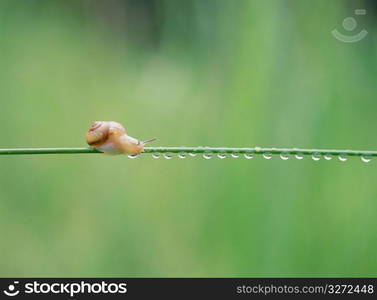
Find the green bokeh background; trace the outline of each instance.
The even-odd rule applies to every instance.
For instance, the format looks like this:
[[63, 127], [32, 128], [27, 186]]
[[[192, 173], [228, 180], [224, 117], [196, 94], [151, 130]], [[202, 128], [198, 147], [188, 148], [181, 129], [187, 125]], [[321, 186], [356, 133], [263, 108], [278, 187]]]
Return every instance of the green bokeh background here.
[[[85, 147], [84, 135], [92, 120], [114, 120], [123, 123], [131, 135], [143, 139], [157, 136], [156, 146], [305, 147], [376, 150], [377, 36], [373, 1], [283, 0], [199, 1], [0, 1], [0, 147]], [[252, 159], [154, 159], [148, 155], [135, 159], [97, 155], [46, 155], [42, 156], [0, 156], [0, 276], [374, 276], [377, 272], [377, 188], [377, 160], [367, 164], [353, 158], [346, 162], [304, 159], [283, 161], [276, 157], [268, 161], [260, 157]], [[344, 34], [352, 35], [364, 28], [370, 33], [361, 42], [347, 44], [337, 40], [330, 34], [335, 27]], [[342, 28], [343, 18], [353, 15], [356, 8], [367, 8], [367, 16], [356, 16], [358, 26], [351, 34]]]

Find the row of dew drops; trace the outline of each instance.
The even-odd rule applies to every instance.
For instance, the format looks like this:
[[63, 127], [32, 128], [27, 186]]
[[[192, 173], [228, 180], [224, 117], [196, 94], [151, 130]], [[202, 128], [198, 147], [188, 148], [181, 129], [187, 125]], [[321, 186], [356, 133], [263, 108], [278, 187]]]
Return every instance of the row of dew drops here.
[[[250, 153], [236, 153], [238, 152], [230, 153], [190, 153], [180, 152], [175, 155], [180, 159], [184, 159], [188, 157], [193, 157], [200, 156], [207, 160], [214, 158], [222, 159], [231, 158], [236, 159], [242, 157], [249, 160], [255, 158], [254, 154]], [[337, 159], [342, 162], [346, 162], [349, 157], [345, 154], [336, 154], [324, 153], [326, 154], [318, 153], [314, 153], [309, 155], [313, 161], [319, 161], [322, 157], [326, 160], [329, 161], [333, 159]], [[304, 160], [305, 155], [301, 153], [291, 154], [287, 153], [275, 154], [267, 153], [263, 153], [262, 156], [264, 159], [269, 160], [274, 156], [279, 156], [281, 160], [286, 161], [292, 157], [298, 160]], [[168, 160], [172, 159], [175, 156], [171, 153], [157, 153], [157, 152], [150, 155], [155, 159], [164, 158]], [[372, 156], [361, 156], [361, 161], [367, 163], [368, 163], [372, 160]], [[128, 155], [128, 157], [133, 159], [138, 157], [141, 155]]]

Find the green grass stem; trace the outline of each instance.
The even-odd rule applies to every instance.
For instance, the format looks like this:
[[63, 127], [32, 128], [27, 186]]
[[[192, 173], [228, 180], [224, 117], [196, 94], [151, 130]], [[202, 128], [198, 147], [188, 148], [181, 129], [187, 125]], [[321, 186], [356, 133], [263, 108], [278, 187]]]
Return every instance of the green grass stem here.
[[[304, 155], [337, 155], [354, 156], [377, 157], [377, 151], [351, 150], [318, 149], [281, 148], [262, 148], [258, 147], [252, 148], [239, 148], [217, 147], [146, 147], [144, 153], [194, 153], [198, 154], [205, 153], [211, 153], [215, 154], [222, 153], [229, 154], [233, 153], [246, 154], [280, 154], [295, 155], [299, 154]], [[0, 149], [0, 155], [29, 155], [52, 154], [97, 154], [102, 152], [92, 148], [12, 148], [8, 149]]]

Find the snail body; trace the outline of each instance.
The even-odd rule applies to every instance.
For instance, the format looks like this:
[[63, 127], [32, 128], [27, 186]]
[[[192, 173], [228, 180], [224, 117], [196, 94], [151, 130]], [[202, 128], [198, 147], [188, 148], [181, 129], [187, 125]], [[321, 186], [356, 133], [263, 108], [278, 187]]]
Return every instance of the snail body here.
[[145, 141], [141, 141], [132, 137], [128, 135], [124, 127], [119, 123], [112, 121], [97, 121], [93, 122], [86, 134], [86, 141], [90, 147], [94, 148], [102, 152], [107, 155], [120, 155], [118, 154], [134, 155], [139, 154], [144, 151], [144, 146], [149, 143], [156, 139], [152, 139]]

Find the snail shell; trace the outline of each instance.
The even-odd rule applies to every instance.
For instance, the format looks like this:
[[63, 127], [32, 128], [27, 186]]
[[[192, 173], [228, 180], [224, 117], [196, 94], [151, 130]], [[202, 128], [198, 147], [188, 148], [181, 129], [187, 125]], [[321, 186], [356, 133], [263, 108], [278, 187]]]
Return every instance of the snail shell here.
[[144, 151], [144, 145], [156, 139], [152, 139], [147, 141], [140, 141], [132, 137], [127, 135], [125, 128], [119, 123], [112, 121], [97, 121], [93, 122], [86, 134], [86, 141], [90, 147], [97, 149], [105, 154], [110, 155], [125, 154], [129, 155], [133, 155], [138, 154]]

